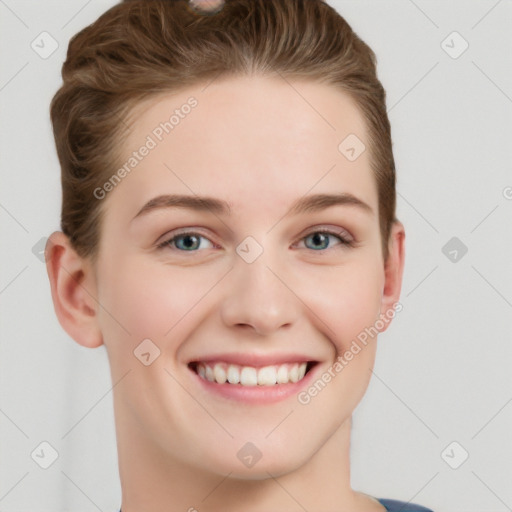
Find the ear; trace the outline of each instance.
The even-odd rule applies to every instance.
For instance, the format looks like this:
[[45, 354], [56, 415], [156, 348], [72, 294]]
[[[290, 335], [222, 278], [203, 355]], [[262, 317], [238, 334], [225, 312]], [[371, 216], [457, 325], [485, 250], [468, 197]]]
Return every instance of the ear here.
[[73, 248], [67, 236], [61, 232], [54, 232], [47, 241], [45, 252], [46, 265], [50, 283], [55, 312], [62, 327], [77, 343], [86, 347], [93, 348], [104, 344], [97, 320], [98, 303], [93, 268], [89, 261], [80, 257]]
[[381, 332], [385, 331], [390, 324], [390, 320], [395, 316], [391, 311], [399, 311], [396, 304], [398, 303], [400, 297], [405, 258], [405, 230], [403, 225], [400, 221], [395, 221], [392, 226], [390, 236], [388, 258], [384, 265], [385, 276], [381, 306], [381, 319], [384, 314], [384, 324], [383, 328], [378, 330]]

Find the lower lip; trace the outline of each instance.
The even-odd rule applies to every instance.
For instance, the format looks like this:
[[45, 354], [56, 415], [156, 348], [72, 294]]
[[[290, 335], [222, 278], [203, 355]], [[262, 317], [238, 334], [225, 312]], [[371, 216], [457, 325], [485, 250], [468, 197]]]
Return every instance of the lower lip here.
[[221, 384], [204, 379], [197, 374], [194, 370], [189, 368], [189, 370], [198, 381], [200, 386], [208, 392], [222, 397], [227, 399], [256, 404], [266, 404], [284, 400], [292, 396], [296, 396], [301, 390], [309, 385], [320, 364], [316, 363], [300, 381], [294, 383], [278, 384], [270, 386], [244, 386], [240, 384]]

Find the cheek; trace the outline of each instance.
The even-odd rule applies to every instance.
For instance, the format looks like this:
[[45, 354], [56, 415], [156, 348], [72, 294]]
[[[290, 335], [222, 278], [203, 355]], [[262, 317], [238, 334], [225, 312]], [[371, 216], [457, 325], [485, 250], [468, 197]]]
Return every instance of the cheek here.
[[317, 315], [324, 323], [323, 333], [332, 341], [339, 353], [343, 352], [348, 349], [354, 339], [367, 328], [373, 326], [379, 317], [382, 296], [383, 278], [383, 272], [376, 261], [373, 265], [360, 260], [357, 265], [342, 267], [330, 273], [322, 279], [316, 281], [323, 284], [316, 287], [312, 298], [311, 305]]
[[379, 318], [382, 294], [383, 274], [377, 262], [373, 265], [368, 265], [362, 264], [348, 267], [326, 286], [322, 302], [318, 304], [318, 313], [331, 330], [323, 330], [335, 348], [332, 364], [323, 377], [330, 380], [329, 391], [325, 398], [327, 403], [335, 403], [337, 412], [333, 415], [332, 422], [337, 425], [350, 415], [362, 398], [368, 386], [375, 360], [376, 350], [375, 324]]
[[[130, 344], [134, 348], [144, 339], [149, 338], [162, 348], [165, 339], [167, 344], [190, 323], [189, 319], [194, 317], [193, 311], [201, 302], [218, 279], [207, 271], [200, 271], [192, 267], [175, 268], [152, 260], [147, 257], [133, 258], [124, 257], [119, 265], [106, 264], [102, 272], [99, 299], [104, 309], [101, 314], [102, 332], [114, 343]], [[114, 256], [110, 261], [116, 261]]]

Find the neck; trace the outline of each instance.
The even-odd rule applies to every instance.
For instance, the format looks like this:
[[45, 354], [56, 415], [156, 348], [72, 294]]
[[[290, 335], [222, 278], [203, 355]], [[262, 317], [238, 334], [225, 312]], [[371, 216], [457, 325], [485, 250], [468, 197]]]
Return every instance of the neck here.
[[284, 512], [339, 510], [357, 510], [361, 497], [350, 488], [349, 452], [351, 420], [347, 420], [304, 465], [284, 474], [276, 475], [266, 472], [268, 476], [260, 479], [236, 479], [223, 474], [206, 471], [199, 466], [188, 465], [164, 454], [161, 449], [134, 427], [134, 422], [123, 421], [122, 415], [116, 413], [116, 422], [119, 464], [122, 492], [122, 512], [172, 512], [176, 511], [201, 512], [257, 512], [273, 510]]

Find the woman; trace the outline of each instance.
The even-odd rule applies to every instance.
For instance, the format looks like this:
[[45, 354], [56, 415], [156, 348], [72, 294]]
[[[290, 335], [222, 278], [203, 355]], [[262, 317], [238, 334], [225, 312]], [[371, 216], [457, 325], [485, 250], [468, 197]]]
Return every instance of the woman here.
[[351, 416], [367, 387], [375, 357], [377, 333], [385, 330], [400, 307], [399, 300], [404, 261], [404, 227], [395, 217], [395, 171], [384, 91], [376, 75], [375, 55], [335, 10], [320, 0], [227, 0], [224, 4], [137, 0], [119, 3], [71, 40], [63, 70], [63, 84], [52, 101], [51, 114], [62, 173], [63, 197], [61, 232], [52, 233], [47, 246], [47, 265], [57, 317], [65, 330], [83, 347], [107, 347], [113, 383], [123, 512], [198, 511], [428, 511], [425, 507], [370, 496], [351, 489], [349, 456]]

